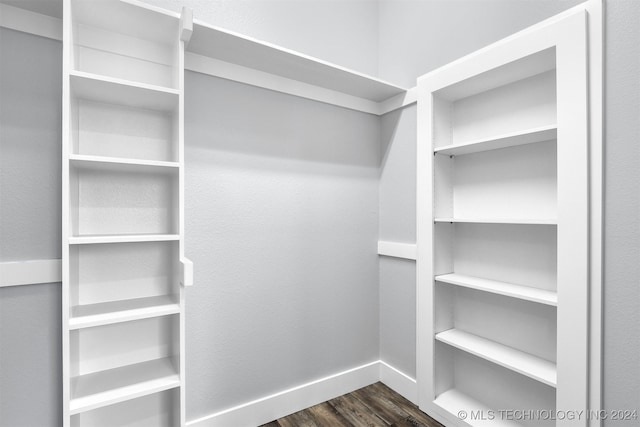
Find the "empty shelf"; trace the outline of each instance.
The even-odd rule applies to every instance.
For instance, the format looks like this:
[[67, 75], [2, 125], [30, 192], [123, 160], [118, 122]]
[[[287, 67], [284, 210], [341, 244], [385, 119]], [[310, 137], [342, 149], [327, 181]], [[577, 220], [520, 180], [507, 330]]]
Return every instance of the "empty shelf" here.
[[180, 379], [170, 359], [166, 358], [79, 376], [72, 379], [71, 389], [72, 397], [70, 404], [70, 414], [72, 415], [131, 399], [162, 391], [180, 386]]
[[491, 224], [502, 224], [525, 225], [557, 225], [557, 220], [553, 219], [529, 219], [525, 218], [521, 219], [515, 218], [498, 219], [484, 218], [447, 218], [439, 217], [434, 219], [434, 222], [439, 223], [468, 223]]
[[406, 92], [406, 89], [397, 86], [374, 77], [369, 76], [287, 49], [214, 26], [194, 19], [194, 32], [186, 50], [191, 53], [238, 65], [274, 75], [377, 102], [383, 101], [393, 96]]
[[530, 129], [524, 131], [505, 134], [463, 143], [459, 143], [435, 148], [434, 152], [439, 154], [452, 155], [461, 155], [504, 148], [555, 139], [557, 136], [557, 125], [546, 126]]
[[552, 291], [488, 279], [452, 273], [450, 274], [441, 275], [434, 277], [437, 281], [454, 285], [483, 291], [501, 295], [553, 306], [557, 306], [557, 293]]
[[163, 241], [172, 241], [179, 240], [179, 235], [175, 234], [129, 234], [125, 235], [86, 235], [69, 237], [69, 244], [73, 245], [76, 244], [92, 244], [115, 243], [144, 242]]
[[72, 309], [72, 315], [69, 321], [69, 329], [75, 329], [89, 327], [162, 316], [176, 314], [180, 312], [180, 306], [170, 295], [159, 296], [117, 301], [77, 306]]
[[135, 159], [112, 157], [73, 154], [69, 156], [71, 164], [79, 168], [102, 169], [115, 171], [124, 170], [128, 171], [137, 170], [141, 171], [150, 170], [165, 172], [170, 172], [178, 169], [180, 163], [173, 162]]
[[71, 92], [73, 97], [111, 104], [154, 110], [166, 111], [170, 112], [178, 109], [179, 90], [135, 82], [78, 71], [71, 71], [70, 76]]
[[[495, 411], [463, 393], [455, 389], [450, 389], [438, 396], [433, 402], [443, 409], [457, 417], [463, 412], [467, 417], [464, 421], [468, 424], [475, 427], [521, 427], [521, 425], [513, 421], [502, 419], [499, 412]], [[481, 414], [489, 418], [489, 414], [495, 415], [495, 419], [472, 419], [472, 412]]]
[[435, 338], [439, 341], [452, 346], [521, 374], [550, 386], [556, 387], [556, 365], [554, 363], [532, 355], [481, 337], [456, 329], [451, 329], [446, 331], [436, 334]]

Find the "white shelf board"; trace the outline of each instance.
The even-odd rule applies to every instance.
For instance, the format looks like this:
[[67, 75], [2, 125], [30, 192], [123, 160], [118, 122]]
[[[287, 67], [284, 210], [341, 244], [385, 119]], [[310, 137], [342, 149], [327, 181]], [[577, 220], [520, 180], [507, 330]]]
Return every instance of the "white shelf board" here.
[[186, 50], [192, 53], [271, 74], [376, 102], [382, 101], [399, 94], [406, 92], [406, 89], [367, 75], [287, 49], [214, 26], [194, 19], [194, 31]]
[[488, 218], [443, 218], [439, 217], [434, 219], [434, 222], [439, 223], [468, 223], [491, 224], [502, 224], [525, 225], [557, 225], [557, 220], [553, 219], [529, 219], [525, 218], [521, 219], [515, 218], [500, 219]]
[[70, 71], [70, 78], [72, 97], [110, 104], [122, 105], [137, 108], [172, 112], [178, 109], [179, 91], [175, 89], [141, 83], [79, 71]]
[[434, 148], [435, 154], [452, 155], [462, 155], [523, 145], [527, 144], [552, 140], [557, 138], [557, 125], [550, 125], [506, 134], [498, 135], [490, 138], [486, 138]]
[[440, 333], [436, 334], [435, 338], [439, 341], [521, 374], [550, 386], [556, 387], [556, 365], [552, 362], [475, 335], [454, 328]]
[[[455, 389], [450, 389], [439, 395], [434, 401], [435, 404], [449, 413], [458, 420], [462, 410], [467, 417], [464, 421], [468, 424], [474, 427], [521, 427], [521, 425], [513, 421], [500, 418], [500, 413], [463, 393]], [[475, 420], [471, 419], [472, 412], [483, 414], [487, 418], [490, 413], [496, 416], [494, 420], [489, 419], [483, 419]]]
[[152, 6], [139, 1], [131, 0], [109, 1], [81, 0], [73, 0], [72, 5], [72, 10], [74, 17], [74, 22], [99, 28], [121, 34], [125, 34], [135, 37], [159, 43], [174, 44], [179, 26], [179, 14]]
[[180, 163], [176, 162], [145, 160], [111, 157], [71, 154], [69, 157], [71, 165], [78, 168], [99, 169], [115, 171], [129, 171], [136, 170], [143, 171], [152, 170], [160, 172], [168, 172], [177, 171]]
[[180, 378], [176, 371], [170, 358], [164, 358], [94, 373], [75, 377], [71, 381], [71, 388], [72, 398], [70, 402], [70, 415], [76, 414], [127, 400], [159, 392], [180, 386]]
[[552, 291], [488, 279], [454, 273], [435, 276], [435, 280], [444, 283], [478, 290], [501, 295], [552, 306], [557, 306], [557, 293]]
[[164, 241], [172, 241], [179, 240], [179, 235], [175, 234], [127, 234], [123, 235], [86, 235], [69, 237], [69, 244], [73, 245], [78, 244], [92, 244], [115, 243], [147, 242]]
[[73, 308], [69, 322], [69, 330], [91, 327], [116, 323], [176, 314], [180, 312], [180, 306], [171, 296], [167, 295], [116, 301], [94, 304], [77, 306]]

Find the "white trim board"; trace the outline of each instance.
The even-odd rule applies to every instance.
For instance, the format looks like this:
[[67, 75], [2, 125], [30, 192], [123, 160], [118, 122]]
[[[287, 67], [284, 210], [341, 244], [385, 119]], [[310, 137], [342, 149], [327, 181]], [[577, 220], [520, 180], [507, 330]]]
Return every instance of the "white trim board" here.
[[[380, 116], [415, 103], [417, 99], [415, 87], [379, 102], [355, 96], [277, 75], [208, 57], [191, 52], [186, 52], [184, 69], [245, 84], [349, 109]], [[0, 3], [0, 26], [14, 30], [62, 41], [62, 19], [45, 15]], [[336, 69], [346, 72], [349, 71], [335, 65]], [[353, 76], [365, 76], [352, 71]], [[328, 63], [317, 61], [327, 68]], [[283, 49], [270, 45], [277, 50]]]
[[379, 380], [379, 360], [295, 387], [197, 419], [186, 422], [186, 426], [211, 427], [221, 427], [259, 425], [269, 422], [350, 392], [374, 383]]
[[286, 390], [200, 418], [189, 421], [185, 424], [190, 427], [219, 427], [260, 425], [291, 414], [380, 381], [407, 399], [415, 403], [417, 399], [417, 386], [415, 380], [385, 362], [379, 360]]
[[0, 263], [0, 287], [60, 282], [62, 280], [61, 263], [61, 259], [53, 259], [49, 260], [33, 260], [27, 261], [5, 262]]
[[15, 7], [6, 4], [0, 3], [0, 27], [6, 28], [31, 34], [55, 40], [62, 41], [62, 21], [61, 19]]
[[400, 243], [396, 242], [382, 241], [378, 241], [378, 255], [399, 258], [411, 260], [416, 260], [417, 254], [417, 248], [416, 244]]
[[392, 366], [381, 360], [379, 365], [380, 371], [380, 381], [399, 394], [415, 404], [418, 405], [418, 390], [416, 378], [413, 378]]

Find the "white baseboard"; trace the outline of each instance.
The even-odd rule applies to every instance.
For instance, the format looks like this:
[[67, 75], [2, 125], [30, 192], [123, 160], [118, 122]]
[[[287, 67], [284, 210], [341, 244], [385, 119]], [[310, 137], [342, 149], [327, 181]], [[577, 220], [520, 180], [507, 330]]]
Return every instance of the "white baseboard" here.
[[380, 371], [380, 362], [376, 361], [308, 383], [207, 416], [186, 422], [189, 427], [255, 427], [334, 398], [379, 381]]
[[404, 373], [383, 361], [379, 361], [379, 367], [380, 373], [379, 375], [380, 381], [399, 394], [415, 404], [418, 405], [418, 391], [416, 379], [412, 378]]

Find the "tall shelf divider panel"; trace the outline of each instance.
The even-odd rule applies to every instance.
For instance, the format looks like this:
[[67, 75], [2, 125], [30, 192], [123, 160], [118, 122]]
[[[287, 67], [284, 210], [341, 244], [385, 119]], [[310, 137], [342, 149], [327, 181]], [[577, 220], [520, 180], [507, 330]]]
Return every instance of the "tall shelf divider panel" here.
[[516, 35], [423, 76], [418, 82], [418, 257], [417, 261], [418, 337], [417, 363], [420, 407], [448, 425], [496, 426], [501, 425], [551, 426], [586, 425], [586, 419], [554, 419], [557, 411], [586, 409], [588, 392], [588, 142], [586, 13], [582, 10]]
[[63, 337], [63, 398], [65, 426], [184, 426], [184, 289], [192, 280], [192, 265], [184, 256], [184, 128], [183, 105], [184, 45], [191, 33], [191, 12], [185, 9], [180, 16], [128, 1], [65, 0], [63, 24]]

